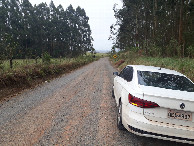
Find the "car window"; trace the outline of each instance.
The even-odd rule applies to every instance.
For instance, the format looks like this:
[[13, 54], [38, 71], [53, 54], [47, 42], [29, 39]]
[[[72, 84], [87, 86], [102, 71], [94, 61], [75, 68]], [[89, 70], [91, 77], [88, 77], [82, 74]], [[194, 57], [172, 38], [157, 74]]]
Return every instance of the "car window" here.
[[130, 67], [128, 66], [124, 68], [121, 72], [119, 76], [121, 77], [125, 80], [129, 82], [132, 80], [133, 76], [133, 67]]
[[126, 67], [120, 72], [119, 76], [122, 78], [124, 78], [124, 71], [126, 68]]
[[184, 91], [190, 92], [194, 92], [194, 84], [188, 79], [186, 77], [172, 74], [161, 73], [157, 72], [143, 71], [138, 71], [138, 82], [140, 85], [149, 86], [164, 88], [168, 89]]

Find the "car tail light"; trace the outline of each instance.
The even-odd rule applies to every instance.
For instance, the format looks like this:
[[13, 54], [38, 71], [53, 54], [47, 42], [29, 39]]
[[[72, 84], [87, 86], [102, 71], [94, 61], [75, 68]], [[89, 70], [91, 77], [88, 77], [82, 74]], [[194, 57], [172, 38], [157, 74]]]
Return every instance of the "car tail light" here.
[[138, 107], [143, 108], [151, 108], [160, 107], [157, 103], [145, 100], [135, 97], [130, 94], [129, 93], [128, 99], [130, 104], [131, 104]]

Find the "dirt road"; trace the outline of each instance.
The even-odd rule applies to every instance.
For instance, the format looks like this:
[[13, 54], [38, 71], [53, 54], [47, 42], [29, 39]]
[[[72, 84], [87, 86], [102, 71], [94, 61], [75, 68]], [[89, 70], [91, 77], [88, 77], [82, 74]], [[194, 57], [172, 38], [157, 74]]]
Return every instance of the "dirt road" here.
[[43, 84], [35, 89], [26, 91], [18, 96], [14, 97], [8, 101], [0, 103], [0, 146], [13, 145], [92, 145], [113, 145], [150, 146], [155, 145], [159, 146], [168, 145], [182, 145], [172, 142], [164, 141], [156, 139], [148, 138], [137, 136], [126, 131], [118, 131], [116, 124], [116, 104], [114, 100], [111, 96], [111, 92], [113, 80], [112, 72], [116, 70], [110, 65], [108, 58], [103, 58], [79, 69], [54, 80]]

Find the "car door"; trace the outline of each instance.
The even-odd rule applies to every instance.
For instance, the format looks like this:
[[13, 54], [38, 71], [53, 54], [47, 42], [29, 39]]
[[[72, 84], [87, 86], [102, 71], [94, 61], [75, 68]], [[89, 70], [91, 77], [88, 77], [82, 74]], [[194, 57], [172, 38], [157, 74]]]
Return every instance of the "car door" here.
[[123, 75], [122, 92], [121, 90], [122, 103], [125, 105], [127, 105], [128, 101], [128, 97], [129, 91], [133, 90], [134, 83], [132, 82], [133, 78], [133, 67], [131, 66], [127, 66], [124, 71], [123, 74]]
[[121, 93], [120, 93], [122, 90], [122, 86], [124, 79], [123, 80], [124, 74], [125, 67], [120, 73], [119, 75], [114, 78], [114, 90], [115, 98], [117, 105], [120, 103], [118, 103], [120, 96], [121, 98]]
[[119, 75], [115, 81], [115, 89], [116, 99], [117, 97], [116, 101], [118, 105], [119, 98], [122, 97], [123, 92], [124, 90], [122, 89], [126, 88], [126, 87], [129, 81], [130, 82], [132, 80], [133, 74], [133, 68], [129, 66], [128, 66], [124, 68]]

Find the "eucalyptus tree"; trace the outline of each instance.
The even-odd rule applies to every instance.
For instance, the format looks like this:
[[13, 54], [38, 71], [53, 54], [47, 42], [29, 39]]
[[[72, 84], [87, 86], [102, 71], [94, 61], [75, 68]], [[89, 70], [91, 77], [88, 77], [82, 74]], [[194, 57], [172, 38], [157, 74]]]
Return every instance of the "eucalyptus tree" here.
[[70, 56], [74, 56], [75, 55], [74, 53], [76, 49], [75, 43], [76, 43], [75, 33], [76, 29], [75, 31], [76, 27], [75, 18], [75, 11], [72, 6], [73, 5], [71, 5], [67, 7], [66, 12], [67, 19], [67, 23], [69, 27], [68, 34], [69, 34], [67, 39], [68, 41], [70, 53]]
[[86, 15], [85, 10], [79, 7], [75, 10], [71, 4], [65, 11], [61, 5], [56, 7], [52, 0], [48, 6], [46, 3], [41, 3], [37, 5], [32, 6], [29, 0], [0, 0], [0, 53], [6, 55], [9, 59], [12, 55], [13, 58], [37, 57], [46, 52], [50, 55], [54, 57], [67, 56], [77, 56], [83, 54], [91, 48], [92, 44], [91, 40], [92, 40], [90, 27], [88, 23], [89, 18]]
[[56, 37], [58, 32], [57, 31], [58, 23], [57, 10], [52, 0], [49, 6], [50, 10], [50, 19], [48, 25], [49, 23], [48, 32], [49, 35], [48, 36], [49, 43], [48, 45], [50, 54], [53, 56], [56, 56], [54, 55], [55, 51], [54, 48], [55, 50]]
[[88, 25], [89, 18], [86, 14], [85, 10], [78, 6], [76, 9], [76, 14], [78, 21], [79, 19], [78, 24], [78, 28], [80, 35], [81, 33], [81, 38], [77, 39], [79, 40], [79, 47], [80, 53], [84, 54], [88, 51], [91, 51], [92, 46], [92, 42], [93, 38], [91, 36], [91, 31], [89, 23]]
[[7, 22], [8, 14], [8, 8], [9, 10], [8, 5], [8, 0], [0, 0], [0, 49], [1, 55], [4, 54], [5, 54], [5, 45], [4, 38], [6, 33], [7, 33], [9, 29], [8, 20]]
[[[9, 18], [8, 16], [9, 27], [10, 29], [8, 34], [9, 34], [11, 38], [12, 36], [12, 42], [13, 40], [16, 44], [21, 44], [22, 42], [22, 38], [21, 40], [22, 34], [22, 30], [23, 32], [22, 27], [23, 27], [22, 24], [22, 14], [20, 5], [21, 5], [19, 0], [10, 0], [9, 5]], [[16, 56], [14, 57], [18, 58], [22, 57], [21, 48], [17, 45], [18, 47], [15, 52], [16, 53], [12, 56]]]
[[22, 45], [21, 43], [22, 47], [23, 51], [22, 50], [23, 54], [23, 57], [31, 57], [33, 52], [33, 24], [34, 22], [33, 17], [34, 9], [32, 5], [29, 1], [30, 0], [23, 0], [21, 4], [22, 20], [21, 22], [22, 26], [22, 31], [21, 35]]
[[56, 24], [56, 28], [57, 34], [55, 38], [56, 39], [55, 48], [55, 56], [59, 57], [62, 56], [64, 57], [68, 52], [67, 41], [67, 39], [66, 41], [68, 35], [67, 30], [69, 29], [66, 21], [67, 17], [66, 19], [66, 14], [62, 6], [63, 5], [59, 5], [56, 10], [57, 10], [56, 13], [57, 20]]
[[34, 46], [35, 48], [34, 47], [36, 54], [35, 52], [35, 56], [42, 56], [40, 55], [47, 51], [48, 51], [46, 45], [47, 47], [47, 34], [46, 36], [47, 30], [47, 23], [49, 22], [48, 18], [49, 20], [49, 15], [48, 15], [50, 12], [49, 8], [46, 3], [40, 3], [40, 4], [36, 6], [35, 4], [34, 9], [34, 13], [35, 17], [34, 22], [36, 24], [36, 28], [35, 26], [33, 30], [34, 31], [33, 33], [35, 36], [34, 40], [35, 42]]
[[[134, 47], [141, 49], [145, 49], [146, 54], [152, 55], [173, 56], [182, 56], [189, 54], [189, 50], [194, 47], [194, 42], [190, 39], [194, 37], [194, 33], [193, 21], [194, 17], [193, 13], [194, 1], [192, 0], [176, 0], [170, 1], [166, 0], [162, 1], [156, 0], [145, 0], [147, 1], [139, 0], [123, 0], [123, 5], [122, 9], [118, 10], [114, 7], [115, 16], [117, 20], [116, 24], [111, 26], [111, 31], [112, 35], [116, 35], [116, 39], [115, 43], [121, 50], [125, 50]], [[119, 30], [116, 34], [114, 30], [117, 25], [119, 26]]]

